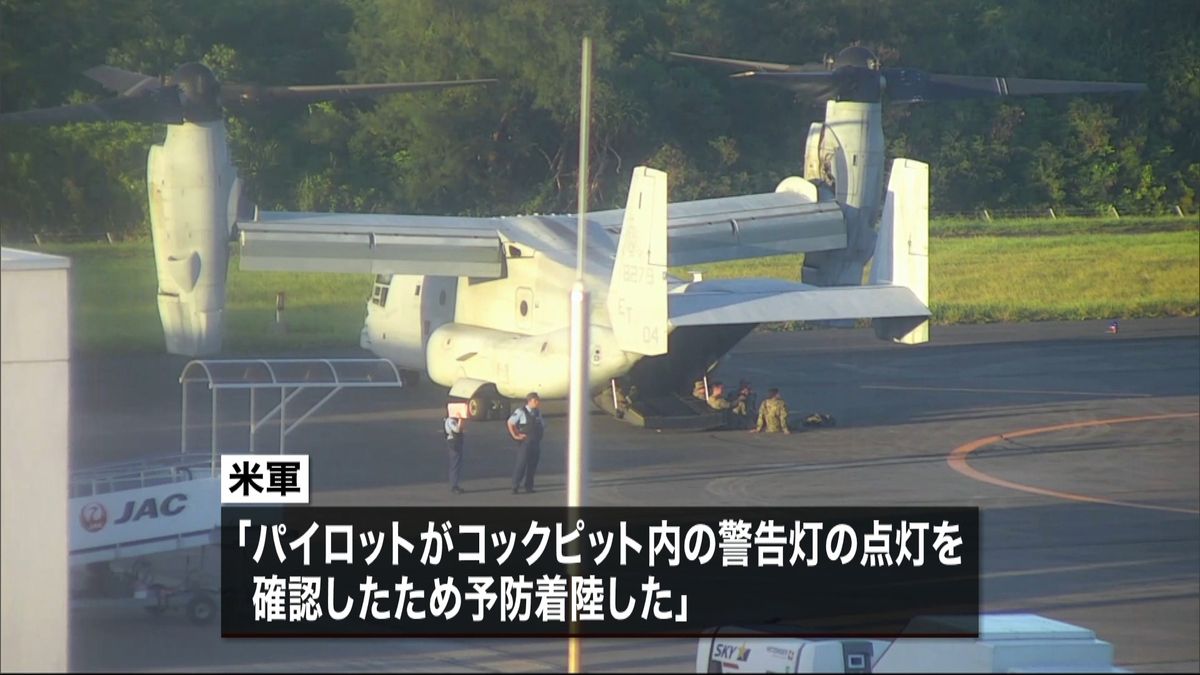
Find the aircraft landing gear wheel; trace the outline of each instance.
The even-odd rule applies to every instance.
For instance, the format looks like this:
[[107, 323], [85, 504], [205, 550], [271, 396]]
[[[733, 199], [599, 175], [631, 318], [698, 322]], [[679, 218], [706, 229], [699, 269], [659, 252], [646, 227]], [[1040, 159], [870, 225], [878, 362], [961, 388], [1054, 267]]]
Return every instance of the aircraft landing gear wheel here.
[[468, 404], [468, 414], [470, 419], [474, 421], [482, 421], [487, 419], [491, 406], [491, 400], [478, 396], [469, 399]]
[[196, 625], [205, 625], [211, 623], [217, 614], [217, 606], [214, 600], [206, 593], [197, 593], [188, 603], [186, 607], [186, 615], [190, 622]]

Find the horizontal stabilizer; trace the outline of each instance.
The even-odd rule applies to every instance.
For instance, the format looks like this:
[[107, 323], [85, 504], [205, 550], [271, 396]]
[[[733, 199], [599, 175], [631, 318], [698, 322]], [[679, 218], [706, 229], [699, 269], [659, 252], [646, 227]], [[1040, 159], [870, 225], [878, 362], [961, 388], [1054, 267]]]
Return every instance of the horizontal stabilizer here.
[[670, 323], [674, 326], [694, 326], [748, 324], [788, 321], [817, 321], [868, 318], [911, 318], [923, 320], [929, 316], [929, 311], [910, 289], [901, 286], [819, 287], [773, 279], [742, 279], [692, 283], [681, 292], [668, 294]]

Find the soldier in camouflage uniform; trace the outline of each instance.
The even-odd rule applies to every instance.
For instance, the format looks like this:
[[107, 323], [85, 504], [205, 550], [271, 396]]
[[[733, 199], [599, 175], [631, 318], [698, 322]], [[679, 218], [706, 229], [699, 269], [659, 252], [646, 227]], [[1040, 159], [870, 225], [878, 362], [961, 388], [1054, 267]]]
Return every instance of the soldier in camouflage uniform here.
[[724, 396], [724, 385], [718, 382], [712, 384], [707, 402], [710, 408], [723, 413], [724, 421], [727, 428], [742, 429], [749, 425], [747, 402], [745, 395], [740, 393], [731, 401]]
[[756, 426], [750, 433], [756, 433], [763, 430], [770, 432], [782, 432], [786, 434], [791, 434], [788, 425], [788, 409], [777, 388], [771, 388], [768, 392], [768, 397], [760, 407]]
[[752, 387], [750, 381], [744, 379], [740, 381], [737, 398], [741, 403], [742, 408], [741, 413], [746, 419], [745, 426], [749, 426], [749, 410], [757, 410], [757, 396]]
[[724, 411], [729, 410], [731, 406], [728, 400], [724, 396], [724, 385], [720, 382], [714, 382], [710, 388], [710, 393], [707, 399], [708, 405], [714, 410]]

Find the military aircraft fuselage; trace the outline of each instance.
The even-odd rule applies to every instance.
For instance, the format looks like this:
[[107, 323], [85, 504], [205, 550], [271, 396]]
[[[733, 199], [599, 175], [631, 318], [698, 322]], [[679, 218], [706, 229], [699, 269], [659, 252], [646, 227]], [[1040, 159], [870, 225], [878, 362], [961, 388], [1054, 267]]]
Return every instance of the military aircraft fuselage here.
[[[493, 384], [500, 395], [518, 399], [533, 390], [548, 398], [566, 397], [568, 388], [569, 326], [569, 292], [575, 278], [575, 234], [553, 219], [530, 216], [521, 219], [521, 231], [502, 238], [506, 274], [498, 280], [408, 275], [381, 275], [376, 281], [361, 338], [362, 346], [408, 370], [424, 371], [432, 381], [450, 388], [463, 381]], [[625, 375], [642, 356], [619, 348], [606, 304], [616, 250], [612, 236], [596, 226], [589, 229], [589, 253], [585, 278], [591, 292], [591, 314], [589, 386], [594, 392], [609, 386], [611, 380]]]

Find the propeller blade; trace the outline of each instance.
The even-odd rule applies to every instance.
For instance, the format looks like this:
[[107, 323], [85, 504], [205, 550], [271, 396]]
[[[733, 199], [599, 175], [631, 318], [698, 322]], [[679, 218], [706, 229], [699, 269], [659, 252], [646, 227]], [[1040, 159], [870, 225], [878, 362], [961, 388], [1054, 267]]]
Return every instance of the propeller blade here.
[[389, 94], [488, 84], [499, 82], [495, 79], [477, 79], [471, 80], [438, 81], [406, 83], [352, 84], [289, 86], [265, 86], [225, 83], [221, 89], [221, 102], [226, 105], [271, 103], [276, 102], [298, 102], [309, 103], [318, 101], [363, 98]]
[[106, 65], [99, 65], [84, 71], [84, 75], [121, 96], [129, 96], [161, 87], [161, 82], [159, 78]]
[[0, 114], [0, 123], [9, 124], [60, 124], [76, 122], [89, 122], [112, 121], [113, 117], [100, 106], [94, 103], [7, 113]]
[[1142, 83], [1060, 80], [951, 75], [931, 73], [909, 68], [897, 68], [883, 70], [886, 83], [886, 91], [891, 100], [899, 102], [912, 102], [987, 97], [1122, 93], [1146, 92], [1147, 86]]
[[740, 71], [795, 72], [812, 72], [827, 70], [823, 64], [806, 64], [796, 65], [716, 57], [675, 52], [670, 52], [670, 55], [679, 59], [693, 61], [727, 68]]
[[0, 114], [0, 123], [9, 124], [60, 124], [90, 122], [109, 122], [113, 121], [175, 123], [182, 122], [182, 113], [177, 109], [172, 109], [156, 99], [139, 97], [118, 97], [89, 103]]
[[818, 72], [772, 72], [750, 71], [732, 75], [731, 77], [785, 88], [810, 98], [819, 99], [826, 99], [836, 95], [841, 83], [836, 73], [828, 71]]

